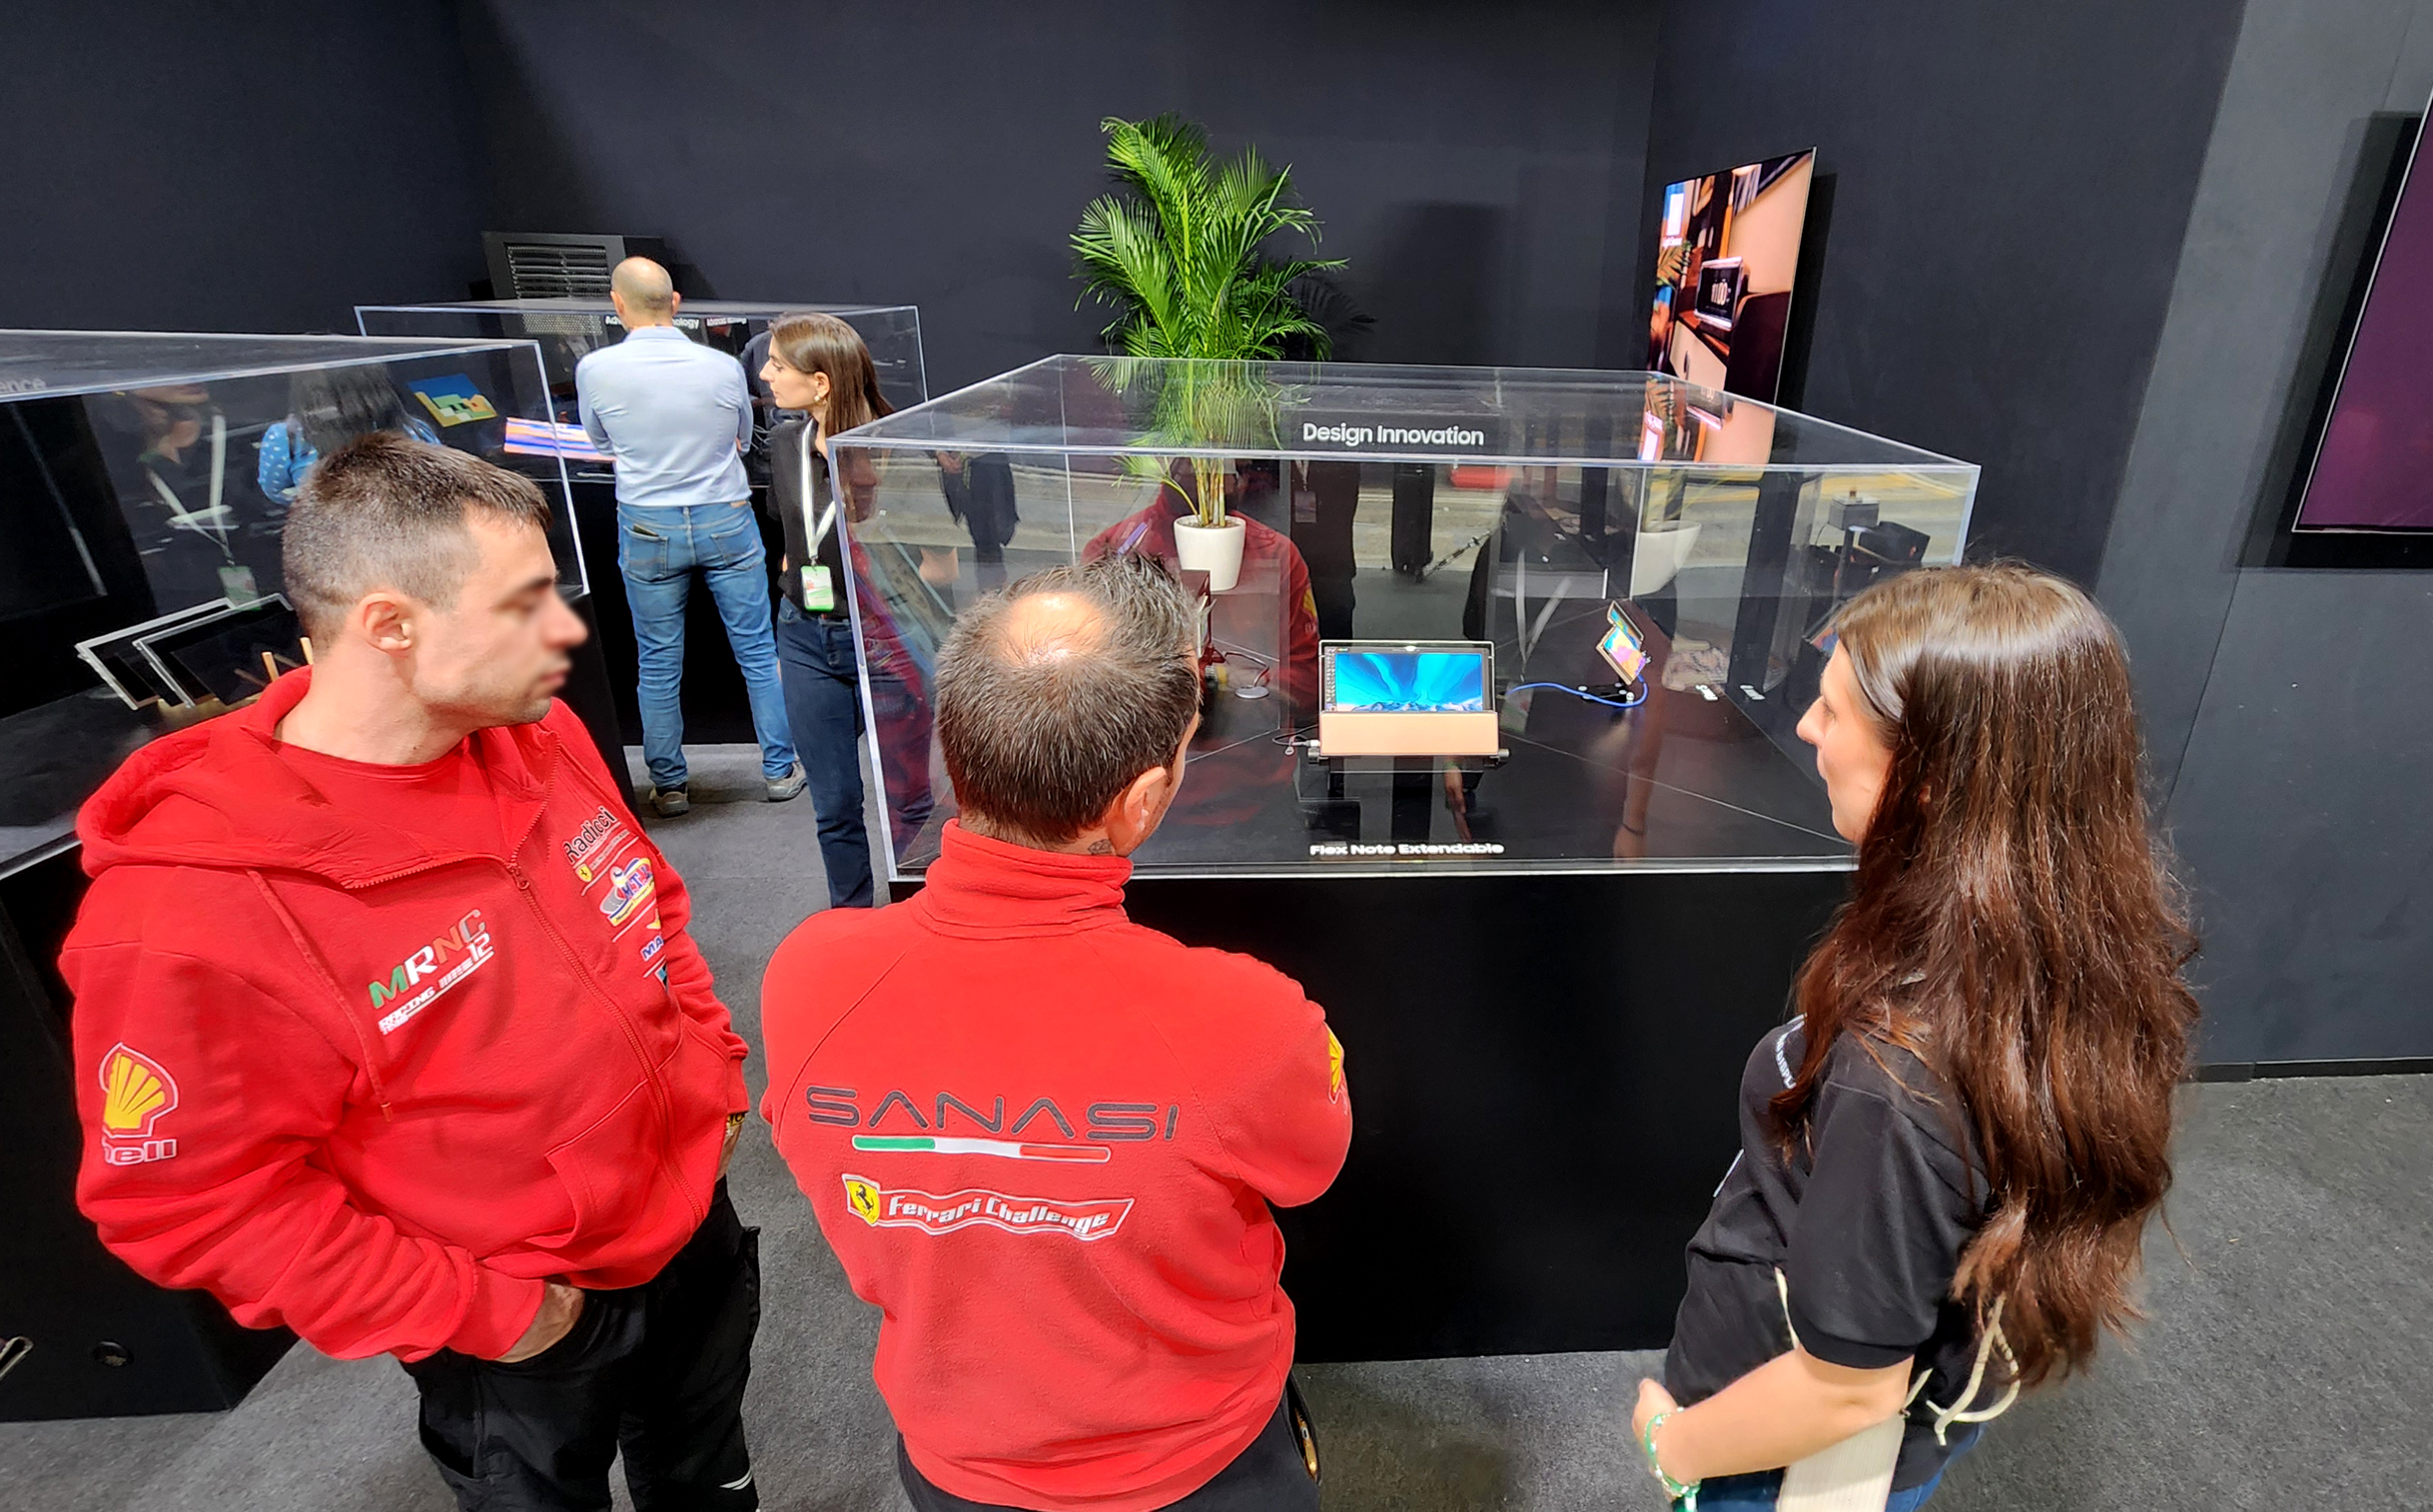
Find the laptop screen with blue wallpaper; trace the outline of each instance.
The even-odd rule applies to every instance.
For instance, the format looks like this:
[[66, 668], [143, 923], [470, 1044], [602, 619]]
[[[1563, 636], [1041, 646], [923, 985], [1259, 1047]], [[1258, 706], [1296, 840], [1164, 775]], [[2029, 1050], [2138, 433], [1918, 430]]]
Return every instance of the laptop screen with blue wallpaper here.
[[1471, 713], [1487, 711], [1485, 655], [1475, 650], [1410, 649], [1406, 650], [1340, 648], [1331, 656], [1325, 708], [1337, 711], [1387, 713]]

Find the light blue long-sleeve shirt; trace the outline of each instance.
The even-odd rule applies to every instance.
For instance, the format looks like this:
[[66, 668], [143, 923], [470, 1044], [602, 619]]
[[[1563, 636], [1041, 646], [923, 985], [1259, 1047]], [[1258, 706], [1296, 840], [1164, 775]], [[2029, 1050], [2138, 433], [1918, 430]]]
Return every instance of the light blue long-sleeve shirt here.
[[616, 497], [625, 506], [654, 507], [733, 503], [750, 495], [738, 447], [749, 443], [754, 429], [743, 370], [734, 357], [694, 343], [672, 326], [633, 329], [620, 344], [595, 350], [581, 359], [575, 372], [580, 420], [596, 447], [615, 459]]

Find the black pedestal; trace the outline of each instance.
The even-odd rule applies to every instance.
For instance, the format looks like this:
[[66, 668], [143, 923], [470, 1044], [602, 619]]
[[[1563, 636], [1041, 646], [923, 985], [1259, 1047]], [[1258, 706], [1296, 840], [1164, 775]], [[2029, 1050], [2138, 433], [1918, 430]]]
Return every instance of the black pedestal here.
[[1248, 952], [1294, 977], [1325, 1010], [1346, 1051], [1356, 1130], [1344, 1173], [1316, 1204], [1280, 1214], [1289, 1245], [1284, 1281], [1299, 1314], [1299, 1357], [1313, 1362], [1662, 1346], [1683, 1288], [1682, 1250], [1737, 1149], [1737, 1081], [1760, 1036], [1785, 1018], [1793, 974], [1848, 887], [1845, 871], [1812, 870], [1139, 880], [1129, 889], [1132, 917], [1188, 942]]
[[[572, 484], [573, 508], [590, 582], [593, 624], [614, 717], [632, 743], [640, 744], [637, 650], [625, 588], [617, 566], [616, 507], [611, 483], [579, 480]], [[755, 742], [747, 692], [738, 663], [706, 586], [696, 574], [687, 602], [681, 700], [686, 744], [750, 744]], [[774, 531], [755, 506], [772, 569], [782, 551], [782, 542], [769, 543]]]
[[235, 1405], [295, 1341], [287, 1330], [246, 1330], [204, 1292], [164, 1290], [141, 1278], [101, 1246], [92, 1225], [74, 1206], [74, 1181], [81, 1141], [75, 1113], [65, 998], [53, 965], [85, 883], [72, 849], [0, 880], [0, 1344], [22, 1338], [22, 1359], [0, 1376], [0, 1421], [219, 1410]]

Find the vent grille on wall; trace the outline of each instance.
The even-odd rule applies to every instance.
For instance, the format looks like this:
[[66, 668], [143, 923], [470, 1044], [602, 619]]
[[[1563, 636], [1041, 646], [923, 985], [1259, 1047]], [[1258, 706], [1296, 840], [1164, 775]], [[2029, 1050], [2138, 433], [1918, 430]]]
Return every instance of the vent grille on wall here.
[[666, 261], [664, 243], [657, 238], [578, 234], [486, 232], [483, 237], [494, 297], [505, 299], [605, 298], [609, 291], [610, 273], [616, 263], [631, 255]]
[[512, 284], [511, 297], [520, 299], [539, 298], [603, 298], [609, 291], [610, 264], [605, 247], [595, 245], [536, 244], [509, 241], [505, 249]]

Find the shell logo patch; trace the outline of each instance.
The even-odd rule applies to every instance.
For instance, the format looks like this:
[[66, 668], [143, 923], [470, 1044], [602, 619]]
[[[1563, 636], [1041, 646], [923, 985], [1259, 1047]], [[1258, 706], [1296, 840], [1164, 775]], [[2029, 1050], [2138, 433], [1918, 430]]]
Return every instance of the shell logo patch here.
[[1327, 1033], [1328, 1053], [1328, 1096], [1330, 1102], [1339, 1101], [1345, 1082], [1344, 1066], [1345, 1056], [1344, 1048], [1329, 1029]]
[[102, 1117], [104, 1160], [113, 1165], [127, 1165], [171, 1157], [176, 1153], [176, 1140], [151, 1137], [158, 1122], [176, 1109], [180, 1098], [174, 1078], [155, 1061], [120, 1042], [104, 1057], [98, 1077], [104, 1094]]
[[1021, 1196], [976, 1188], [941, 1194], [906, 1188], [888, 1188], [866, 1177], [845, 1173], [842, 1178], [848, 1209], [870, 1227], [909, 1227], [937, 1235], [972, 1226], [987, 1226], [1018, 1234], [1062, 1234], [1086, 1243], [1115, 1234], [1133, 1206], [1132, 1198], [1074, 1200]]
[[598, 907], [612, 926], [622, 926], [655, 899], [655, 879], [648, 857], [637, 857], [624, 865], [612, 867], [609, 872], [610, 886]]

